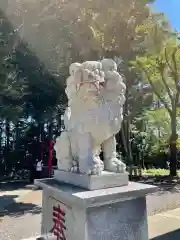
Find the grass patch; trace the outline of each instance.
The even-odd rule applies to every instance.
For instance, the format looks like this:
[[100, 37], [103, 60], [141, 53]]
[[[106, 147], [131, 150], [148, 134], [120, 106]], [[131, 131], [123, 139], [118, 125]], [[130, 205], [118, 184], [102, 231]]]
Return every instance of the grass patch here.
[[[168, 176], [169, 174], [169, 170], [165, 169], [149, 169], [147, 170], [142, 170], [142, 175], [146, 175], [157, 176]], [[180, 176], [180, 170], [176, 171], [178, 172], [178, 176]]]

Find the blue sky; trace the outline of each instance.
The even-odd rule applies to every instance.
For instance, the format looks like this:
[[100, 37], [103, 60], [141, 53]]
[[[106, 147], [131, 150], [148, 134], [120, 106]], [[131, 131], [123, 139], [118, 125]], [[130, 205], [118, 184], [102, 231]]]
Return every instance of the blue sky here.
[[170, 22], [172, 27], [178, 31], [180, 32], [180, 13], [179, 15], [180, 7], [180, 0], [156, 0], [155, 4], [155, 9], [164, 13], [168, 18]]

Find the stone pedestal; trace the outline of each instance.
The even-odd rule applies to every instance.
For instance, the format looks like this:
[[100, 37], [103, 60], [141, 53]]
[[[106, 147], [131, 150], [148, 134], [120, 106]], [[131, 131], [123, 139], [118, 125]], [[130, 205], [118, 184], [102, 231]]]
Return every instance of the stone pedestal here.
[[118, 187], [128, 185], [129, 181], [129, 177], [127, 172], [123, 173], [116, 173], [105, 171], [103, 171], [101, 175], [91, 175], [79, 174], [71, 172], [67, 172], [58, 170], [55, 170], [54, 173], [54, 179], [58, 181], [58, 182], [70, 184], [80, 187], [90, 190], [104, 189], [107, 188]]
[[147, 214], [146, 209], [146, 194], [154, 192], [157, 188], [154, 186], [131, 182], [126, 186], [88, 191], [78, 187], [68, 184], [60, 184], [57, 180], [51, 179], [44, 179], [42, 180], [37, 180], [36, 184], [43, 188], [43, 195], [42, 228], [42, 235], [47, 235], [51, 232], [52, 235], [59, 235], [54, 239], [63, 240], [140, 240], [148, 240]]

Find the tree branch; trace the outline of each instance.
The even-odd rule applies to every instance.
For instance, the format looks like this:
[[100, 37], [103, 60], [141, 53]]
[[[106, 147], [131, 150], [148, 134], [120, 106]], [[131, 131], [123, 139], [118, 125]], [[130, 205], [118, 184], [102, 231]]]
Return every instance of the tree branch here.
[[174, 70], [170, 64], [168, 59], [167, 50], [165, 46], [165, 60], [168, 66], [173, 73], [174, 71]]
[[179, 48], [175, 48], [172, 54], [172, 60], [174, 68], [170, 65], [167, 54], [167, 50], [165, 47], [165, 59], [168, 66], [171, 71], [172, 75], [173, 75], [173, 79], [177, 90], [180, 92], [180, 87], [178, 85], [178, 74], [177, 74], [178, 72], [176, 60], [176, 57], [175, 56], [178, 49]]
[[171, 116], [172, 111], [169, 107], [165, 100], [162, 98], [158, 92], [157, 90], [156, 92], [156, 89], [151, 79], [148, 77], [148, 80], [150, 84], [151, 85], [154, 92], [159, 99], [165, 107]]
[[175, 106], [177, 109], [178, 102], [179, 104], [180, 93], [178, 92], [176, 93], [175, 102]]
[[163, 65], [160, 63], [159, 64], [159, 70], [161, 74], [161, 78], [166, 90], [171, 101], [171, 105], [173, 102], [173, 97], [171, 93], [171, 91], [164, 76], [164, 69], [165, 69]]
[[156, 89], [151, 79], [150, 78], [149, 74], [147, 72], [141, 65], [142, 64], [138, 62], [139, 67], [140, 67], [145, 74], [149, 83], [151, 86], [153, 90], [153, 91], [155, 94], [159, 99], [162, 103], [169, 113], [170, 115], [172, 114], [172, 110], [171, 110], [166, 102], [161, 96]]
[[176, 47], [172, 54], [172, 60], [174, 67], [174, 71], [172, 71], [172, 73], [174, 77], [174, 79], [173, 79], [175, 83], [177, 91], [180, 92], [180, 87], [178, 85], [178, 70], [177, 66], [176, 57], [177, 48]]

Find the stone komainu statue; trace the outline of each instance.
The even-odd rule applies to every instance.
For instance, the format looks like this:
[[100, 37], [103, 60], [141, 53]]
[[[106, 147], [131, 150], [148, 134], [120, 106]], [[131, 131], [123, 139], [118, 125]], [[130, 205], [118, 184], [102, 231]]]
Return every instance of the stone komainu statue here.
[[[124, 163], [117, 158], [116, 147], [116, 142], [115, 135], [119, 132], [123, 118], [123, 107], [125, 100], [125, 95], [126, 87], [120, 75], [117, 71], [117, 64], [111, 59], [105, 59], [100, 62], [96, 61], [88, 61], [81, 64], [79, 63], [73, 63], [70, 67], [70, 76], [67, 81], [66, 93], [68, 97], [68, 106], [64, 115], [65, 131], [57, 138], [55, 146], [56, 154], [58, 161], [58, 169], [64, 171], [71, 171], [86, 174], [100, 174], [104, 170], [114, 172], [125, 172], [126, 167]], [[103, 151], [104, 161], [100, 159], [99, 155], [101, 151]]]

